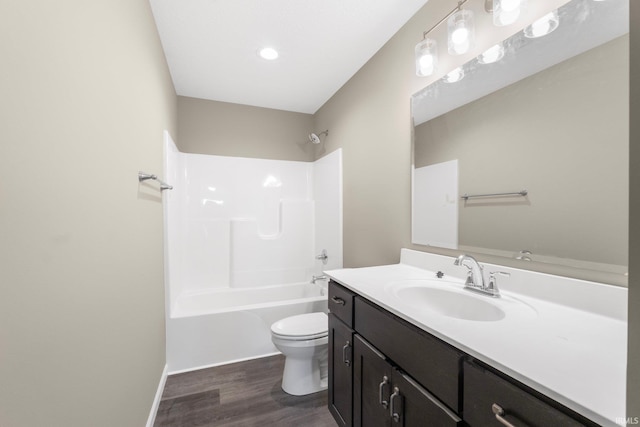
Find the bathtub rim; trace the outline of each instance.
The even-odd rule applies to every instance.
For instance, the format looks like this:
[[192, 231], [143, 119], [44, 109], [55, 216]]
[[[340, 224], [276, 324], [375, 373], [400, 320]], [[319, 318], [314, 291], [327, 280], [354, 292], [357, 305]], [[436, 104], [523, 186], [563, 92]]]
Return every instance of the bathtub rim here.
[[240, 288], [222, 287], [218, 289], [195, 290], [181, 293], [176, 300], [176, 302], [169, 310], [169, 319], [177, 319], [200, 316], [233, 312], [238, 311], [246, 311], [263, 308], [268, 308], [292, 304], [314, 302], [328, 299], [328, 295], [327, 288], [316, 283], [318, 295], [308, 297], [296, 298], [280, 299], [273, 301], [236, 305], [222, 308], [212, 309], [205, 308], [196, 310], [191, 310], [186, 313], [178, 308], [179, 302], [182, 298], [187, 298], [196, 297], [200, 295], [210, 295], [218, 293], [248, 292], [257, 290], [264, 291], [271, 289], [281, 289], [284, 287], [293, 287], [303, 285], [308, 286], [313, 284], [306, 282], [295, 282], [297, 283], [280, 284], [256, 287], [244, 287]]

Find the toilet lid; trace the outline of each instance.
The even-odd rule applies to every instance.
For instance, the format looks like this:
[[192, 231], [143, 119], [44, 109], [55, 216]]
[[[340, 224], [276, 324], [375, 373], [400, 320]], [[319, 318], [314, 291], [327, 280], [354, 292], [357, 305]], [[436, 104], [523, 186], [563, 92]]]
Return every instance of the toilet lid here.
[[277, 321], [270, 327], [273, 334], [281, 337], [298, 340], [303, 339], [313, 339], [328, 335], [328, 316], [324, 313], [311, 313], [293, 316]]

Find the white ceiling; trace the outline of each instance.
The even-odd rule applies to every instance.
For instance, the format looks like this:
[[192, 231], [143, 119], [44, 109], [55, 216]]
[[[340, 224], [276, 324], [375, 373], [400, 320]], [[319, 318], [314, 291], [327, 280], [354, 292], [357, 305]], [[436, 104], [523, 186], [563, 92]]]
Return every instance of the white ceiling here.
[[[150, 1], [177, 95], [306, 113], [314, 113], [345, 83], [424, 5], [428, 0], [150, 0]], [[279, 50], [280, 56], [276, 61], [266, 61], [258, 56], [257, 50], [269, 45]], [[416, 34], [416, 44], [422, 35]]]

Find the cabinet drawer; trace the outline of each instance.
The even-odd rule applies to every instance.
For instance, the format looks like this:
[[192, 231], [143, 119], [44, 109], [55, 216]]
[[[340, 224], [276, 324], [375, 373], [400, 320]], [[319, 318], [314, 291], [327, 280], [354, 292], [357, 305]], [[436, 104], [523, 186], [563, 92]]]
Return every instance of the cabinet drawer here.
[[353, 327], [353, 305], [355, 294], [332, 280], [329, 283], [329, 296], [328, 305], [329, 311], [351, 328]]
[[569, 416], [570, 410], [564, 408], [567, 413], [560, 410], [560, 404], [551, 405], [533, 391], [529, 392], [523, 386], [517, 385], [481, 366], [474, 362], [465, 361], [463, 365], [464, 375], [464, 419], [470, 427], [476, 427], [505, 426], [497, 418], [493, 408], [494, 403], [504, 410], [502, 417], [515, 426], [544, 427], [552, 426], [556, 427], [597, 426], [595, 424], [575, 413]]
[[359, 296], [355, 300], [355, 330], [384, 354], [410, 376], [454, 411], [460, 413], [460, 396], [459, 375], [463, 353], [413, 325], [394, 315], [373, 305]]

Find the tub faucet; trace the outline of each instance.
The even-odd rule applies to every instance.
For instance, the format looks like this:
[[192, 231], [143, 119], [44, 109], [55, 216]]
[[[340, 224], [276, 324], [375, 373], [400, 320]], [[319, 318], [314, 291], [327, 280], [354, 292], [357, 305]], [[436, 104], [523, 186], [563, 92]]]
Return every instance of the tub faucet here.
[[315, 276], [317, 275], [312, 275], [311, 283], [314, 284], [319, 280], [327, 280], [328, 278], [328, 276], [327, 275], [323, 275]]
[[464, 266], [468, 268], [467, 277], [465, 283], [465, 287], [471, 289], [491, 294], [494, 293], [485, 286], [483, 274], [483, 269], [474, 257], [462, 253], [454, 262], [454, 265], [459, 266]]

